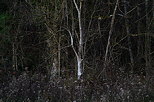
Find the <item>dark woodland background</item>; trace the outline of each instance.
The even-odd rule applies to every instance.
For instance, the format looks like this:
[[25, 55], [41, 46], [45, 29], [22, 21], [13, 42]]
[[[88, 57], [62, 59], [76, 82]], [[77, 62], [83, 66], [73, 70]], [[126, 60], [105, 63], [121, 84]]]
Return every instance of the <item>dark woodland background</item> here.
[[[76, 0], [78, 7], [82, 2], [81, 13], [81, 20], [83, 36], [83, 40], [82, 67], [82, 72], [81, 79], [77, 79], [77, 58], [71, 45], [71, 37], [73, 38], [74, 50], [79, 51], [79, 45], [80, 34], [78, 13], [74, 4], [73, 0], [0, 0], [0, 102], [59, 102], [154, 102], [154, 31], [154, 0]], [[117, 2], [117, 9], [114, 15], [114, 13], [116, 4]], [[69, 32], [71, 32], [72, 36], [70, 36]]]

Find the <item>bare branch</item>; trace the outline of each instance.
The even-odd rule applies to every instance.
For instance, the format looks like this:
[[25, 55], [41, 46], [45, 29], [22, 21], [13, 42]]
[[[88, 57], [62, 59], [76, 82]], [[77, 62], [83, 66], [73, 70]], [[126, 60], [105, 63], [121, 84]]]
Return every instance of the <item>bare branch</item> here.
[[71, 32], [69, 31], [71, 30], [69, 30], [65, 28], [63, 28], [67, 30], [70, 36], [71, 40], [71, 45], [74, 52], [77, 58], [78, 58], [78, 56], [77, 52], [74, 47], [73, 41], [73, 37]]

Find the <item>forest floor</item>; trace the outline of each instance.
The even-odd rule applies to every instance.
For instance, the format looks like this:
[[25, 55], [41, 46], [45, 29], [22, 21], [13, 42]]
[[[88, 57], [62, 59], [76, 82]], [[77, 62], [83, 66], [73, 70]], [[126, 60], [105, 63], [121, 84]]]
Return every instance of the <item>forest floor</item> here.
[[[145, 77], [137, 76], [120, 76], [115, 80], [114, 81], [109, 79], [100, 79], [96, 80], [96, 79], [89, 78], [82, 80], [77, 80], [71, 77], [72, 78], [49, 78], [48, 76], [38, 73], [30, 74], [25, 72], [20, 75], [17, 76], [13, 75], [0, 77], [0, 102], [154, 102], [154, 91], [147, 91], [154, 89], [154, 84], [151, 83], [147, 84]], [[149, 86], [148, 88], [146, 87]]]

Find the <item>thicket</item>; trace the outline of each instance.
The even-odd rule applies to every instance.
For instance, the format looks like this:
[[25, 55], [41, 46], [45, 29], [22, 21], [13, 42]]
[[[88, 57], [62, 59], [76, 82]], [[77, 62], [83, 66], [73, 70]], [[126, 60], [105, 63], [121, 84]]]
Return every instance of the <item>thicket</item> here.
[[38, 101], [43, 102], [117, 102], [149, 102], [154, 100], [154, 63], [153, 65], [154, 57], [154, 41], [153, 37], [154, 29], [154, 12], [153, 0], [70, 0], [1, 0], [0, 3], [0, 101], [9, 102], [27, 101], [30, 102]]

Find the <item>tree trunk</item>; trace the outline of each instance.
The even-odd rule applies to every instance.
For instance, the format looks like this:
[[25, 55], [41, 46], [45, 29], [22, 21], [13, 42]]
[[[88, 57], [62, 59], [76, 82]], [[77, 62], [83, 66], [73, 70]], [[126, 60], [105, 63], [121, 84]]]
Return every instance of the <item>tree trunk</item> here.
[[128, 16], [127, 11], [128, 13], [127, 8], [127, 1], [125, 0], [123, 0], [124, 4], [124, 8], [125, 18], [125, 22], [126, 32], [128, 36], [127, 39], [128, 43], [128, 47], [129, 51], [130, 59], [132, 66], [132, 70], [133, 72], [134, 62], [133, 54], [132, 50], [131, 45], [132, 47], [130, 36], [129, 24], [129, 20], [127, 18]]
[[78, 13], [78, 18], [79, 32], [79, 39], [78, 48], [78, 52], [76, 56], [77, 58], [77, 69], [78, 67], [77, 72], [78, 78], [79, 80], [81, 76], [83, 71], [83, 54], [84, 56], [83, 51], [83, 36], [82, 25], [81, 18], [82, 20], [81, 16], [82, 10], [81, 12], [82, 8], [82, 0], [78, 3], [80, 3], [80, 6], [78, 7], [76, 2], [77, 1], [73, 0], [75, 6]]

